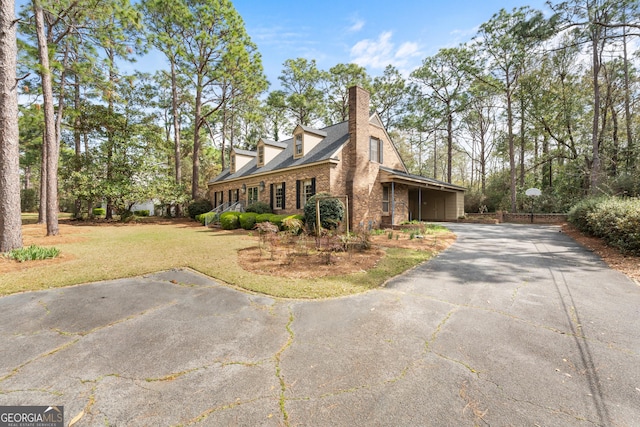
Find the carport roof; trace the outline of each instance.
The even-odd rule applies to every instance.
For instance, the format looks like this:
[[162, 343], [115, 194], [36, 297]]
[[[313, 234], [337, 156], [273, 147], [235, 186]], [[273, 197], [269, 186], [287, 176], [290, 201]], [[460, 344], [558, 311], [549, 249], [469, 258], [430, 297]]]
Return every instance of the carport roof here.
[[466, 190], [466, 188], [434, 179], [411, 174], [406, 172], [380, 166], [381, 176], [381, 182], [391, 182], [403, 184], [414, 187], [433, 189], [447, 191], [452, 191], [457, 192]]

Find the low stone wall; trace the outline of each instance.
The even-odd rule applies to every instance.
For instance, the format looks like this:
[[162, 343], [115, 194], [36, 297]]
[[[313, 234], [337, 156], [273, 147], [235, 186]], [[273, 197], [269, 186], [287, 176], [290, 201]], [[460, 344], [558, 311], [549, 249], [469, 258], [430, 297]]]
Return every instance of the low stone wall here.
[[535, 213], [533, 215], [533, 221], [531, 213], [511, 213], [499, 211], [495, 213], [467, 213], [464, 221], [469, 222], [494, 223], [499, 223], [503, 222], [510, 223], [520, 223], [549, 224], [559, 224], [567, 221], [567, 214], [557, 214]]

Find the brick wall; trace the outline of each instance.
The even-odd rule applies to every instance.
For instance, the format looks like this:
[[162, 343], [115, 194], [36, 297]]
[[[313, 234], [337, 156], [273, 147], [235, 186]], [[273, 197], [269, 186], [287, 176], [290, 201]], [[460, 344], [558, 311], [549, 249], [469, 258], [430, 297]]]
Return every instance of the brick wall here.
[[[263, 191], [259, 191], [258, 201], [270, 204], [270, 184], [276, 184], [285, 182], [285, 209], [274, 210], [274, 213], [281, 214], [294, 214], [303, 213], [302, 209], [296, 209], [296, 180], [303, 180], [312, 178], [316, 178], [316, 192], [330, 191], [330, 177], [329, 168], [326, 164], [304, 168], [297, 169], [283, 173], [276, 173], [260, 177], [254, 177], [241, 181], [217, 184], [209, 190], [208, 194], [209, 200], [214, 201], [214, 192], [224, 191], [224, 203], [228, 202], [228, 190], [234, 191], [242, 188], [242, 184], [245, 183], [247, 187], [260, 187], [260, 182], [264, 181], [265, 185]], [[239, 197], [246, 208], [248, 194], [240, 191]]]

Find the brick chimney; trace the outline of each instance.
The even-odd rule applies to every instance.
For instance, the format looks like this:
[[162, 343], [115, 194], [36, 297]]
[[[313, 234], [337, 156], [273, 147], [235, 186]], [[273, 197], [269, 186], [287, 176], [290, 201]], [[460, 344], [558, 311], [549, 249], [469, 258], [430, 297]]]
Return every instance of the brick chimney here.
[[349, 142], [346, 148], [345, 156], [346, 178], [346, 190], [350, 200], [351, 228], [356, 227], [362, 219], [368, 215], [368, 181], [364, 178], [369, 175], [369, 120], [370, 112], [369, 108], [370, 94], [364, 89], [358, 86], [351, 86], [349, 90]]

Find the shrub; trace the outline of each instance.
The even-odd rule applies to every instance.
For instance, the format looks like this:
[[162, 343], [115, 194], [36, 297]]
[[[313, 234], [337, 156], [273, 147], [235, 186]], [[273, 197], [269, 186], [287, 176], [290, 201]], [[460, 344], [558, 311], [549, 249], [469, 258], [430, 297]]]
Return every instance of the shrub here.
[[59, 249], [52, 247], [48, 248], [31, 245], [32, 246], [11, 250], [13, 251], [8, 252], [7, 256], [12, 259], [22, 262], [30, 260], [40, 260], [57, 257], [60, 253]]
[[235, 212], [231, 211], [229, 212], [225, 212], [220, 215], [220, 223], [222, 228], [226, 230], [231, 230], [239, 228], [240, 225], [239, 220], [240, 212]]
[[202, 214], [196, 215], [195, 219], [201, 223], [201, 224], [206, 226], [216, 221], [218, 214], [215, 212], [208, 212]]
[[213, 207], [209, 200], [204, 199], [196, 200], [189, 204], [187, 210], [190, 218], [195, 219], [196, 215], [202, 214], [211, 211]]
[[239, 215], [239, 223], [240, 227], [246, 230], [250, 230], [253, 229], [256, 223], [256, 218], [257, 214], [253, 212], [246, 212]]
[[273, 214], [269, 213], [263, 213], [261, 214], [257, 214], [256, 219], [256, 223], [269, 222], [270, 222], [270, 219]]
[[281, 228], [286, 231], [292, 234], [296, 235], [300, 234], [303, 230], [304, 225], [303, 220], [304, 217], [301, 215], [291, 215], [285, 217], [282, 221]]
[[104, 208], [93, 208], [92, 213], [95, 216], [105, 216], [106, 214], [106, 209]]
[[587, 199], [574, 206], [569, 213], [568, 221], [581, 230], [604, 239], [608, 244], [617, 248], [627, 254], [640, 255], [640, 199], [636, 198], [623, 199], [612, 197], [608, 198], [597, 198]]
[[37, 191], [34, 189], [21, 189], [21, 212], [33, 212], [37, 210]]
[[589, 215], [596, 210], [600, 204], [604, 199], [601, 197], [590, 197], [592, 198], [587, 198], [581, 201], [572, 207], [567, 214], [567, 220], [578, 229], [589, 234], [594, 234], [594, 231], [590, 227], [588, 220]]
[[132, 213], [134, 213], [134, 215], [142, 217], [148, 217], [150, 212], [148, 211], [150, 210], [136, 210]]
[[272, 210], [269, 204], [262, 202], [255, 202], [248, 206], [245, 210], [247, 212], [252, 212], [257, 214], [261, 214], [272, 213]]
[[288, 215], [283, 215], [271, 214], [268, 221], [275, 225], [280, 229], [282, 228], [282, 223], [284, 219], [288, 217]]
[[320, 198], [319, 206], [320, 212], [321, 227], [327, 229], [336, 229], [344, 218], [345, 206], [338, 198], [323, 198], [332, 196], [328, 193], [319, 193], [309, 198], [309, 199], [305, 205], [304, 210], [304, 216], [307, 227], [314, 230], [316, 226], [316, 200]]

